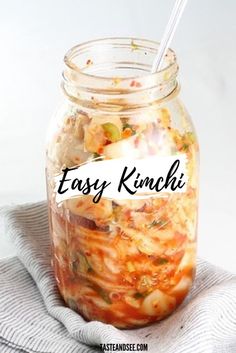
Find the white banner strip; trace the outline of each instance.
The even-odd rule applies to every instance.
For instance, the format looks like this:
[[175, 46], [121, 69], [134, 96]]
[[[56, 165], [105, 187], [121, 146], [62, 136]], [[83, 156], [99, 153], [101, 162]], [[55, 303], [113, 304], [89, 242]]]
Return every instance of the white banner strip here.
[[142, 159], [132, 160], [127, 158], [90, 162], [71, 169], [67, 168], [63, 170], [63, 173], [55, 177], [56, 186], [55, 188], [57, 203], [73, 197], [84, 195], [94, 195], [93, 201], [97, 203], [102, 196], [111, 199], [137, 199], [146, 198], [150, 196], [156, 196], [162, 193], [169, 193], [176, 192], [181, 193], [185, 192], [188, 179], [186, 173], [186, 166], [187, 158], [185, 154], [170, 156], [155, 156]]

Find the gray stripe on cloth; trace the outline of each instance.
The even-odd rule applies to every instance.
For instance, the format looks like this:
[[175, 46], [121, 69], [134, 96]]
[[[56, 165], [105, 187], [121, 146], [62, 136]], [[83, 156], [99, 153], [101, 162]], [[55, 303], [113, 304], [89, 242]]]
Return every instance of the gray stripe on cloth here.
[[[22, 352], [33, 353], [79, 353], [98, 352], [99, 348], [93, 347], [103, 343], [148, 343], [150, 353], [236, 353], [236, 276], [218, 268], [202, 260], [198, 260], [196, 280], [190, 294], [181, 306], [167, 319], [147, 327], [133, 330], [119, 330], [112, 326], [95, 321], [87, 322], [80, 316], [65, 306], [58, 292], [50, 264], [50, 241], [48, 231], [47, 207], [45, 202], [4, 208], [0, 211], [6, 227], [6, 236], [9, 236], [16, 249], [18, 258], [9, 259], [0, 262], [0, 349], [0, 353]], [[4, 349], [8, 344], [9, 350]]]

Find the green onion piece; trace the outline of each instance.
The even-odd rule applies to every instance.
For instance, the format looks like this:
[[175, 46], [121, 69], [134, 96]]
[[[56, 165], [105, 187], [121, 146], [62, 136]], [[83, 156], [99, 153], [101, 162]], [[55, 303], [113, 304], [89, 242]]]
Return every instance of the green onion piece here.
[[78, 264], [77, 260], [73, 260], [70, 264], [70, 267], [73, 273], [77, 273], [78, 269]]
[[96, 161], [99, 161], [103, 159], [101, 155], [95, 152], [93, 155], [93, 159], [96, 159]]
[[154, 265], [163, 265], [168, 263], [169, 262], [168, 259], [164, 258], [159, 258], [154, 261]]
[[184, 143], [182, 147], [183, 152], [184, 151], [188, 151], [190, 145], [189, 145], [186, 143]]
[[108, 122], [108, 123], [103, 124], [102, 126], [106, 136], [107, 137], [109, 141], [113, 142], [117, 142], [121, 137], [120, 131], [117, 126], [113, 124]]
[[78, 255], [79, 263], [79, 271], [81, 271], [83, 273], [92, 272], [93, 270], [87, 259], [83, 254], [79, 253]]
[[182, 141], [183, 141], [182, 148], [183, 151], [187, 152], [192, 144], [195, 143], [195, 138], [193, 133], [191, 132], [187, 132], [184, 136], [183, 134]]
[[77, 311], [77, 304], [75, 300], [71, 298], [69, 298], [66, 300], [68, 305], [72, 310]]
[[100, 295], [100, 296], [106, 303], [111, 304], [112, 304], [112, 302], [109, 296], [109, 295], [104, 289], [97, 285], [95, 285], [91, 287]]
[[128, 123], [125, 123], [123, 126], [123, 132], [126, 128], [131, 129], [132, 133], [133, 136], [136, 132], [133, 127], [133, 126]]
[[147, 227], [147, 228], [151, 228], [157, 226], [161, 227], [162, 226], [166, 224], [167, 222], [164, 220], [157, 220], [159, 221], [155, 220], [151, 222]]

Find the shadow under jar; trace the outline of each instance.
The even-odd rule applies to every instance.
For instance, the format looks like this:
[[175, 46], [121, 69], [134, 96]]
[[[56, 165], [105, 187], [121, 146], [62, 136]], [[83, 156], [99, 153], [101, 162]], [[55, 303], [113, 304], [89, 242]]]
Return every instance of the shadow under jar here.
[[[178, 97], [179, 87], [176, 80], [178, 69], [174, 52], [169, 50], [165, 58], [163, 71], [150, 75], [151, 65], [158, 49], [158, 43], [146, 40], [125, 38], [115, 38], [92, 41], [72, 48], [65, 57], [62, 88], [66, 99], [53, 118], [49, 129], [47, 145], [47, 180], [50, 230], [52, 245], [52, 260], [59, 291], [70, 308], [77, 311], [87, 320], [98, 320], [122, 328], [129, 328], [143, 326], [162, 319], [170, 314], [183, 300], [191, 287], [195, 273], [196, 259], [196, 241], [198, 190], [198, 144], [189, 115]], [[98, 160], [106, 160], [127, 157], [134, 159], [142, 159], [152, 156], [169, 156], [183, 154], [187, 156], [186, 168], [188, 179], [185, 193], [161, 194], [141, 200], [113, 200], [102, 198], [96, 205], [92, 200], [92, 196], [83, 196], [56, 203], [54, 177], [66, 167], [70, 168], [85, 163], [94, 163]]]

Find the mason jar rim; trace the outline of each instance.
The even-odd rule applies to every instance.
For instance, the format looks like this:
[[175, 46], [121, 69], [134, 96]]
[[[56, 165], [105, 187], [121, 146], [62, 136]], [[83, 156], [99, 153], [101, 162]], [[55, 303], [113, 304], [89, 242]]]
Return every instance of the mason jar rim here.
[[[63, 73], [62, 89], [68, 98], [78, 104], [79, 103], [92, 109], [97, 108], [110, 109], [111, 105], [121, 109], [144, 107], [153, 102], [162, 101], [175, 96], [179, 90], [179, 86], [177, 82], [178, 65], [176, 60], [176, 56], [173, 50], [169, 49], [164, 58], [163, 69], [155, 73], [151, 73], [151, 67], [158, 50], [159, 43], [151, 40], [135, 38], [136, 37], [115, 37], [92, 40], [75, 46], [68, 51], [64, 58], [65, 66]], [[108, 76], [104, 76], [103, 72]]]
[[[111, 47], [115, 45], [119, 45], [120, 47], [124, 47], [124, 44], [132, 49], [132, 45], [138, 47], [133, 50], [143, 49], [151, 51], [157, 53], [158, 48], [160, 43], [156, 41], [143, 38], [133, 37], [105, 37], [87, 41], [74, 46], [68, 50], [64, 57], [64, 62], [66, 66], [70, 69], [75, 71], [82, 77], [86, 78], [86, 77], [94, 80], [105, 81], [109, 82], [114, 80], [114, 77], [110, 77], [88, 73], [83, 71], [73, 60], [80, 54], [87, 49], [91, 48], [93, 46], [102, 46]], [[136, 76], [138, 75], [124, 77], [114, 76], [123, 81], [138, 79], [142, 79], [155, 78], [168, 71], [175, 66], [178, 71], [178, 66], [176, 60], [176, 55], [174, 51], [170, 48], [168, 48], [166, 56], [170, 61], [168, 65], [165, 65], [162, 69], [157, 72], [152, 73], [148, 72], [141, 76]], [[130, 44], [126, 43], [122, 43], [122, 41], [129, 41]]]

